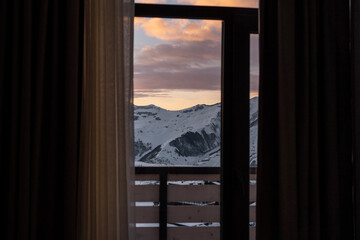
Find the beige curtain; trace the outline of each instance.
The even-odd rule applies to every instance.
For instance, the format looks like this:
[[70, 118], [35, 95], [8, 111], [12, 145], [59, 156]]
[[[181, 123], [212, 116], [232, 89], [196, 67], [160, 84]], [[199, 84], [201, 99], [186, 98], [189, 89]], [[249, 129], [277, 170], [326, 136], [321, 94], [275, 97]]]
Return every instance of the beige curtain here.
[[86, 0], [85, 4], [84, 71], [81, 141], [79, 188], [78, 239], [88, 239], [103, 240], [112, 239], [117, 240], [134, 239], [134, 221], [133, 214], [134, 204], [131, 199], [134, 173], [133, 160], [132, 79], [133, 0]]

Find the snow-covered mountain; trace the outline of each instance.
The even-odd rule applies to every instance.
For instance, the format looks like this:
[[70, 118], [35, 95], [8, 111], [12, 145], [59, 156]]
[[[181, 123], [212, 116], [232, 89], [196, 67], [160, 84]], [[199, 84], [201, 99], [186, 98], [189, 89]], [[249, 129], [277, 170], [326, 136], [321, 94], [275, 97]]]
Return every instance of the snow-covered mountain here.
[[[137, 166], [146, 165], [178, 165], [201, 166], [220, 166], [220, 146], [221, 106], [219, 103], [214, 105], [197, 105], [193, 107], [177, 111], [171, 111], [152, 105], [134, 107], [135, 145], [135, 160]], [[250, 101], [250, 166], [257, 166], [257, 137], [258, 99], [253, 97]]]
[[250, 106], [249, 127], [250, 135], [249, 144], [249, 156], [250, 166], [257, 166], [257, 153], [258, 133], [258, 97], [253, 97], [255, 98], [250, 99]]

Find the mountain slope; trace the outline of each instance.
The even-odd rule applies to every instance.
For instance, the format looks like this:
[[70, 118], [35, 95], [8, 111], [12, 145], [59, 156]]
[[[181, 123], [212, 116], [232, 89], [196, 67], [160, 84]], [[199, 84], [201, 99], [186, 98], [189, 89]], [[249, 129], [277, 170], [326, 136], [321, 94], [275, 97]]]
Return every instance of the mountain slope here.
[[[220, 150], [221, 104], [213, 105], [199, 105], [186, 109], [178, 111], [170, 111], [153, 105], [143, 106], [135, 106], [134, 112], [135, 128], [135, 159], [137, 165], [147, 165], [151, 164], [172, 165], [211, 166], [219, 166], [220, 162]], [[256, 166], [257, 130], [257, 98], [250, 101], [250, 163]]]

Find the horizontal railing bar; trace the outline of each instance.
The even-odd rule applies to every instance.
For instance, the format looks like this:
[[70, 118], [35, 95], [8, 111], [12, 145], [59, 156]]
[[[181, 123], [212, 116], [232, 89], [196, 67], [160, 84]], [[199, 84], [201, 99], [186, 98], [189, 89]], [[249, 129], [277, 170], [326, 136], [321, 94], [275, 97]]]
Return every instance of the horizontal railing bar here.
[[159, 223], [159, 207], [150, 206], [148, 207], [137, 206], [135, 212], [136, 219], [136, 223]]
[[176, 223], [177, 222], [220, 222], [220, 206], [168, 206], [168, 222]]
[[168, 230], [168, 238], [166, 239], [187, 240], [219, 240], [220, 238], [220, 227], [169, 227]]
[[[139, 240], [158, 240], [158, 233], [159, 229], [155, 227], [137, 227], [136, 230], [136, 239]], [[256, 240], [256, 227], [249, 227], [250, 238], [248, 239], [252, 240]], [[187, 230], [188, 229], [184, 227], [179, 229], [174, 228], [170, 228], [170, 234], [174, 236], [176, 234], [180, 231]], [[197, 228], [203, 231], [207, 231], [211, 230], [212, 233], [214, 229], [217, 233], [218, 229], [216, 228]], [[193, 232], [189, 233], [193, 236]], [[176, 232], [174, 232], [174, 229], [176, 229]], [[170, 238], [168, 237], [168, 239], [172, 239]], [[192, 230], [194, 229], [189, 229]]]
[[135, 180], [138, 181], [159, 181], [160, 179], [160, 178], [159, 174], [135, 174]]
[[249, 206], [249, 221], [252, 222], [256, 222], [256, 206]]
[[138, 174], [159, 174], [163, 173], [174, 174], [220, 174], [221, 172], [221, 168], [215, 167], [135, 167], [135, 173]]
[[220, 186], [216, 185], [169, 185], [168, 188], [168, 202], [180, 202], [184, 201], [197, 202], [213, 202], [211, 201], [219, 202], [220, 200]]
[[[168, 185], [169, 190], [169, 202], [174, 202], [191, 201], [196, 202], [219, 201], [220, 199], [220, 186], [216, 185]], [[135, 185], [135, 201], [140, 202], [155, 202], [159, 201], [159, 185]], [[249, 185], [249, 202], [256, 202], [256, 185]], [[216, 196], [216, 198], [213, 197]]]
[[160, 190], [159, 185], [136, 185], [135, 188], [135, 201], [138, 202], [158, 202], [159, 200], [159, 192]]
[[249, 185], [249, 200], [250, 202], [254, 202], [256, 201], [256, 197], [257, 191], [256, 185]]
[[[221, 172], [221, 168], [219, 167], [135, 167], [135, 173], [138, 174], [158, 174], [162, 173], [175, 174], [220, 174]], [[249, 174], [256, 174], [258, 168], [254, 167], [250, 167], [249, 170]]]
[[[168, 206], [168, 222], [215, 222], [220, 221], [220, 211], [219, 206], [186, 206], [181, 205], [177, 206]], [[145, 207], [141, 206], [136, 206], [136, 223], [159, 223], [159, 207], [149, 206]], [[256, 206], [249, 206], [249, 222], [256, 222]]]
[[159, 228], [155, 227], [136, 227], [136, 240], [159, 240]]
[[249, 240], [256, 240], [256, 227], [249, 227]]
[[168, 179], [170, 181], [194, 181], [198, 180], [203, 181], [220, 181], [220, 174], [169, 174]]
[[[220, 239], [220, 227], [168, 227], [168, 235], [167, 239], [186, 240], [216, 240]], [[153, 227], [136, 227], [136, 240], [158, 240], [158, 236], [159, 228]]]
[[[168, 179], [168, 181], [216, 181], [220, 181], [220, 174], [169, 174]], [[159, 174], [136, 174], [135, 176], [135, 180], [138, 181], [159, 181], [160, 179]], [[257, 175], [255, 174], [250, 174], [249, 176], [249, 180], [257, 180]]]

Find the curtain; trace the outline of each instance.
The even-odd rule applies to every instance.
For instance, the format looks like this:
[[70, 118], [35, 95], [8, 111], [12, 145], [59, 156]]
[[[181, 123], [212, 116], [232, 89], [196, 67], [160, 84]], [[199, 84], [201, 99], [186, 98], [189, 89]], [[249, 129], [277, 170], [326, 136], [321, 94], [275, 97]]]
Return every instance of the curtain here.
[[78, 162], [79, 126], [82, 66], [82, 0], [40, 0], [35, 2], [15, 0], [5, 1], [0, 2], [0, 145], [1, 197], [3, 201], [0, 214], [3, 224], [1, 224], [1, 239], [76, 239], [77, 168]]
[[99, 240], [112, 239], [117, 240], [134, 239], [134, 220], [132, 194], [134, 173], [133, 160], [133, 137], [132, 70], [133, 10], [133, 1], [127, 0], [90, 0], [85, 2], [85, 24], [84, 79], [82, 105], [81, 150], [79, 180], [79, 200], [78, 239], [94, 239]]
[[353, 133], [354, 145], [353, 144], [354, 149], [355, 171], [355, 177], [354, 181], [355, 185], [355, 197], [356, 225], [356, 240], [360, 240], [360, 109], [359, 105], [360, 101], [360, 47], [360, 0], [352, 0], [351, 8], [352, 16], [352, 55], [353, 65], [352, 63], [353, 71], [353, 95], [354, 109], [353, 107], [354, 115], [354, 129]]
[[349, 1], [326, 0], [299, 1], [291, 0], [260, 0], [260, 61], [259, 150], [257, 212], [257, 239], [298, 240], [327, 239], [325, 240], [354, 239], [352, 192], [352, 94], [350, 40]]

